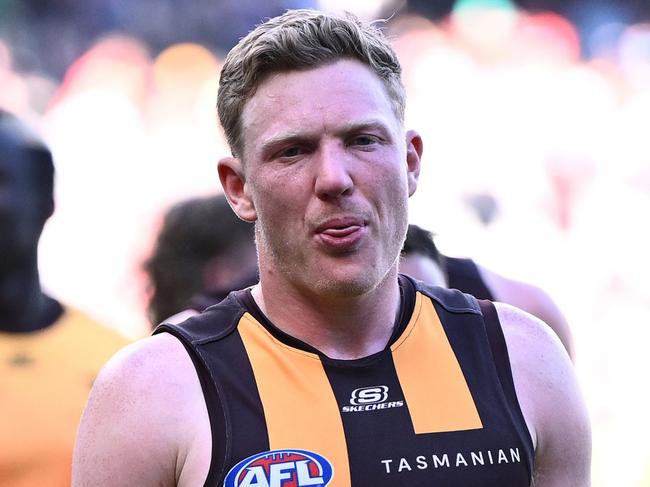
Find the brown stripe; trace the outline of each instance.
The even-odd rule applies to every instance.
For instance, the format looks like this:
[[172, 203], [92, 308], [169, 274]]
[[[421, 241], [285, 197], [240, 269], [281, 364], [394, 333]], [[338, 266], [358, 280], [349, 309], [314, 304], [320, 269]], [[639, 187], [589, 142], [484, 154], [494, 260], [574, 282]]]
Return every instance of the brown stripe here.
[[431, 300], [425, 299], [418, 292], [412, 318], [403, 334], [391, 347], [395, 366], [407, 403], [414, 429], [417, 434], [474, 429], [482, 428], [482, 423], [462, 371]]
[[278, 341], [247, 313], [242, 319], [238, 328], [252, 366], [264, 411], [268, 432], [270, 449], [302, 449], [318, 453], [331, 462], [335, 475], [328, 487], [350, 487], [350, 475], [346, 442], [338, 405], [320, 359], [317, 355], [293, 348]]

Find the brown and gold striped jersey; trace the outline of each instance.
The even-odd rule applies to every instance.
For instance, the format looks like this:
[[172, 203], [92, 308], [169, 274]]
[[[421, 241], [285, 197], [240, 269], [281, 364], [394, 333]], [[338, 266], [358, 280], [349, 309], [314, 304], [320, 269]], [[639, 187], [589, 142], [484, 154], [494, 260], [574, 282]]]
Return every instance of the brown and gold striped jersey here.
[[196, 367], [206, 401], [212, 429], [212, 460], [206, 485], [227, 487], [280, 486], [380, 487], [385, 486], [521, 487], [530, 485], [535, 451], [515, 393], [505, 342], [493, 303], [476, 299], [459, 291], [433, 287], [400, 275], [401, 311], [386, 349], [365, 358], [353, 360], [335, 360], [275, 327], [256, 306], [249, 290], [233, 292], [224, 301], [179, 325], [160, 324], [155, 333], [170, 332], [184, 344]]

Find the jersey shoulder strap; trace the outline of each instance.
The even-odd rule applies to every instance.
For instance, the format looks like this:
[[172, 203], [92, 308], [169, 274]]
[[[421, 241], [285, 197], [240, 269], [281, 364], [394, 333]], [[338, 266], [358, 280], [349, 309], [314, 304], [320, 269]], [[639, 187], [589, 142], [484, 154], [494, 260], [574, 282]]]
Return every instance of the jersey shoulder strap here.
[[471, 259], [450, 257], [441, 255], [441, 260], [444, 269], [447, 276], [449, 287], [458, 289], [474, 296], [479, 299], [495, 300], [493, 294], [481, 276], [478, 268], [475, 262]]

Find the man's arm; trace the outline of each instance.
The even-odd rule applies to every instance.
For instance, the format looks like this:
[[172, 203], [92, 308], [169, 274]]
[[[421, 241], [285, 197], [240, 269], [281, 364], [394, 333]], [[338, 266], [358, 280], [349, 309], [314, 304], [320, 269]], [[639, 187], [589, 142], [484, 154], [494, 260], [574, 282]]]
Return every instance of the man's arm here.
[[574, 360], [574, 351], [572, 333], [565, 317], [556, 303], [544, 290], [531, 284], [511, 279], [477, 264], [480, 274], [494, 295], [495, 301], [507, 303], [524, 310], [542, 320], [556, 333], [570, 357]]
[[572, 364], [560, 341], [545, 323], [526, 312], [502, 303], [495, 303], [507, 343], [515, 386], [521, 407], [536, 445], [534, 481], [534, 487], [586, 487], [590, 485], [591, 442], [591, 428], [586, 408], [580, 392]]
[[135, 343], [120, 351], [105, 365], [94, 384], [78, 430], [73, 463], [73, 486], [157, 486], [202, 485], [210, 462], [210, 439], [201, 431], [210, 432], [209, 423], [199, 381], [190, 359], [179, 341], [167, 334], [161, 334]]

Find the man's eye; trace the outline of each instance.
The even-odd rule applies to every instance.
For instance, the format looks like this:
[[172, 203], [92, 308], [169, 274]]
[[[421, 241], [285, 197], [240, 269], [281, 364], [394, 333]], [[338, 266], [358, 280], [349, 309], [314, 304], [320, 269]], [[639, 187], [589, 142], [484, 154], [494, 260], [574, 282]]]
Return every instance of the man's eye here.
[[295, 146], [286, 149], [280, 152], [280, 157], [295, 157], [300, 155], [304, 152], [302, 148], [300, 147]]
[[363, 135], [365, 136], [360, 136], [354, 137], [351, 141], [351, 145], [365, 146], [370, 145], [376, 142], [376, 140], [374, 137]]

